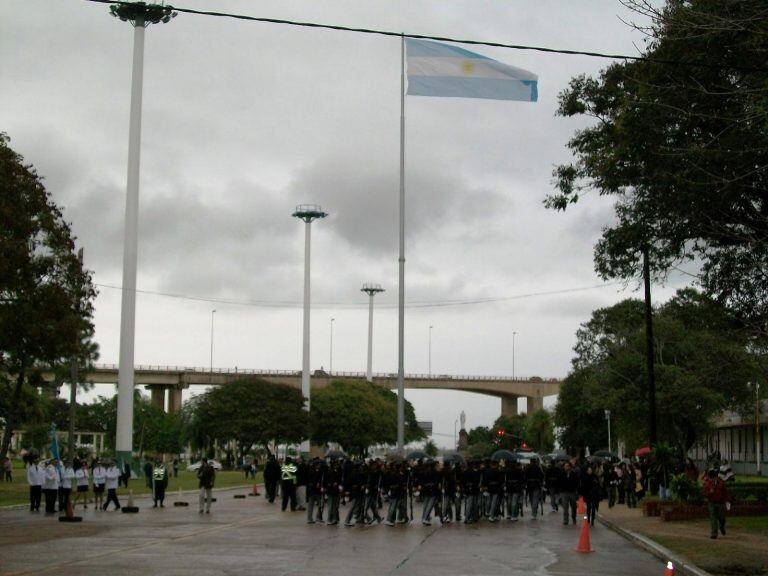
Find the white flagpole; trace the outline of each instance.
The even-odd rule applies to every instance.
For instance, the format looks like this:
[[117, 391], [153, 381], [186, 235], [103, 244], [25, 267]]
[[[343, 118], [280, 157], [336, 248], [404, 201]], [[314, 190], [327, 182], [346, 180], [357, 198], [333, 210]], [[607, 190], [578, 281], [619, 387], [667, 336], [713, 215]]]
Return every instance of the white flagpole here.
[[398, 390], [397, 413], [398, 420], [397, 437], [397, 448], [400, 455], [404, 455], [404, 316], [405, 282], [405, 109], [405, 37], [401, 34], [401, 93], [400, 142], [400, 192], [399, 215], [399, 285], [398, 370]]

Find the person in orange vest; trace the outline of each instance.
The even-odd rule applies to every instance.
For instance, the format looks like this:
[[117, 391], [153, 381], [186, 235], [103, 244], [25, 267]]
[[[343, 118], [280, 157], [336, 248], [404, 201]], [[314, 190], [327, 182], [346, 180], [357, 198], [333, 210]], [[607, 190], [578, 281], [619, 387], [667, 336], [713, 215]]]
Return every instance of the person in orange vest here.
[[713, 468], [708, 471], [703, 483], [703, 492], [708, 501], [711, 534], [709, 538], [716, 539], [718, 535], [718, 528], [723, 537], [726, 533], [725, 528], [725, 515], [726, 509], [730, 508], [730, 501], [724, 480], [719, 477], [717, 469]]

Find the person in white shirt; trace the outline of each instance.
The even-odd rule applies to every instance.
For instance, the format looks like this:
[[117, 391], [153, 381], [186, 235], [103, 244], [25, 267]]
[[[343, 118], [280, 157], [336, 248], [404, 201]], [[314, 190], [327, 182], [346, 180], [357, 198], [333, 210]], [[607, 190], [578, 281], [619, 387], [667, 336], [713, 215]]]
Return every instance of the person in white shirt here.
[[75, 473], [71, 460], [64, 460], [64, 466], [60, 470], [59, 507], [59, 512], [62, 513], [67, 510], [67, 505], [70, 499], [72, 490], [72, 483], [75, 478]]
[[36, 456], [30, 460], [27, 469], [27, 479], [30, 491], [30, 511], [38, 511], [41, 503], [42, 495], [43, 469], [40, 465]]
[[107, 511], [110, 502], [114, 502], [117, 511], [121, 508], [117, 495], [118, 482], [121, 475], [117, 467], [113, 461], [109, 461], [106, 473], [106, 487], [108, 495], [106, 501], [102, 507], [103, 510]]
[[83, 501], [83, 508], [87, 510], [89, 481], [88, 474], [88, 469], [85, 462], [78, 460], [76, 460], [74, 464], [74, 469], [76, 485], [76, 491], [73, 504], [74, 509], [81, 498]]
[[45, 495], [45, 514], [52, 514], [56, 512], [56, 501], [60, 484], [60, 480], [58, 466], [58, 460], [52, 459], [47, 461], [43, 475], [42, 488]]
[[94, 502], [95, 507], [97, 510], [103, 507], [103, 502], [106, 479], [106, 469], [103, 465], [101, 460], [97, 460], [92, 472], [93, 478]]

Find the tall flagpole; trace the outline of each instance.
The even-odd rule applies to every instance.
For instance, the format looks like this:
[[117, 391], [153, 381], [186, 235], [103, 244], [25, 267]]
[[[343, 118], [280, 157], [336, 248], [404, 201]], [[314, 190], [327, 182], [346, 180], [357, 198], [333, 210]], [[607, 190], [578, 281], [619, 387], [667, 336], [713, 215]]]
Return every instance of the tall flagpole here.
[[399, 286], [398, 371], [398, 391], [397, 414], [398, 419], [397, 438], [397, 449], [401, 456], [404, 452], [404, 317], [405, 281], [405, 109], [405, 37], [401, 34], [401, 86], [400, 147], [400, 191], [399, 214]]

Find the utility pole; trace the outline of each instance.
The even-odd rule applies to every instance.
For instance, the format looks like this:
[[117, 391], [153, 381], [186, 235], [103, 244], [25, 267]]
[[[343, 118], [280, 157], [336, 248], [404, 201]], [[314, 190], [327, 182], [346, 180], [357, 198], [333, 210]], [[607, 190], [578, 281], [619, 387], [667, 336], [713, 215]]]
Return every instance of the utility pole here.
[[[76, 351], [76, 353], [71, 360], [71, 375], [70, 380], [71, 384], [70, 391], [69, 416], [68, 443], [68, 452], [70, 460], [75, 458], [75, 431], [76, 417], [77, 395], [77, 387], [79, 378], [78, 373], [78, 367], [79, 359]], [[78, 250], [78, 259], [82, 268], [83, 263], [83, 247]], [[77, 349], [79, 350], [81, 343], [81, 335], [78, 333]], [[80, 302], [76, 302], [76, 312], [80, 313]]]
[[652, 312], [649, 252], [647, 244], [643, 249], [643, 272], [645, 299], [646, 346], [646, 356], [648, 387], [648, 404], [649, 446], [653, 449], [657, 443], [656, 400], [655, 371], [654, 368], [654, 345]]
[[330, 318], [330, 355], [329, 370], [329, 374], [332, 374], [333, 370], [333, 329], [335, 318]]

